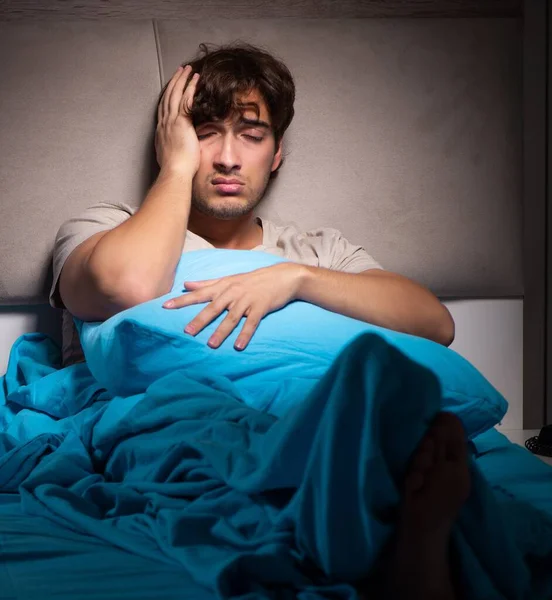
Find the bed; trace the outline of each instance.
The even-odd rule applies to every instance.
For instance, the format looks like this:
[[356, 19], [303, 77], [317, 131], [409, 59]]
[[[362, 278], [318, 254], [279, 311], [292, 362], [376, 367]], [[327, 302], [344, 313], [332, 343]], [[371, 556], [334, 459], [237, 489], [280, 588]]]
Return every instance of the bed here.
[[[468, 431], [473, 491], [453, 530], [468, 598], [552, 599], [552, 466], [509, 439], [546, 424], [545, 309], [540, 299], [545, 245], [541, 232], [543, 204], [534, 170], [539, 163], [522, 155], [522, 135], [540, 130], [538, 102], [524, 98], [522, 85], [541, 85], [522, 74], [522, 59], [535, 53], [539, 16], [533, 7], [524, 18], [521, 3], [371, 3], [259, 7], [250, 2], [214, 8], [201, 4], [127, 2], [118, 5], [6, 4], [1, 8], [0, 41], [3, 57], [0, 259], [0, 599], [55, 598], [357, 598], [357, 587], [393, 530], [393, 519], [407, 462], [438, 409], [457, 413]], [[456, 321], [456, 337], [450, 349], [414, 336], [341, 320], [323, 342], [319, 325], [337, 317], [300, 305], [268, 317], [251, 348], [238, 359], [222, 348], [214, 364], [202, 337], [193, 348], [160, 314], [161, 298], [101, 323], [76, 322], [87, 360], [63, 366], [62, 312], [48, 305], [54, 237], [62, 223], [99, 200], [138, 206], [157, 175], [153, 139], [158, 95], [178, 64], [195, 53], [201, 42], [219, 44], [238, 39], [264, 46], [288, 63], [297, 83], [296, 116], [284, 140], [286, 164], [261, 205], [260, 216], [304, 229], [332, 226], [369, 251], [384, 267], [423, 283], [445, 303]], [[203, 275], [251, 268], [250, 259], [214, 253], [181, 265], [173, 292], [192, 268]], [[274, 351], [286, 330], [294, 344], [284, 353]], [[305, 337], [316, 343], [317, 352], [301, 347]]]

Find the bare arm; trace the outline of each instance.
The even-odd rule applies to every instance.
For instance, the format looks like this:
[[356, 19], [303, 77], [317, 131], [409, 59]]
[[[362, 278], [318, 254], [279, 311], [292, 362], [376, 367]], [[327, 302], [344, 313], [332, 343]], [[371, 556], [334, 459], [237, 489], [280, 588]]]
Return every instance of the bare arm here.
[[190, 210], [192, 182], [199, 165], [199, 143], [190, 119], [184, 112], [184, 101], [190, 108], [197, 80], [193, 78], [184, 93], [184, 85], [190, 70], [178, 71], [173, 77], [159, 106], [156, 140], [157, 158], [162, 170], [138, 211], [126, 221], [112, 230], [92, 236], [71, 253], [60, 275], [60, 294], [67, 309], [78, 318], [85, 320], [103, 320], [127, 308], [167, 293], [172, 287], [175, 271], [183, 249]]
[[384, 270], [372, 269], [356, 274], [332, 271], [328, 269], [301, 265], [302, 275], [299, 280], [297, 299], [310, 302], [331, 311], [386, 328], [429, 339], [448, 347], [452, 344], [455, 334], [455, 323], [446, 306], [426, 287], [399, 274]]
[[176, 267], [181, 256], [186, 234], [191, 202], [192, 176], [162, 171], [138, 211], [126, 221], [109, 232], [100, 239], [90, 255], [89, 266], [91, 274], [99, 283], [104, 292], [115, 297], [125, 297], [129, 293], [135, 298], [144, 301], [167, 293], [172, 287]]

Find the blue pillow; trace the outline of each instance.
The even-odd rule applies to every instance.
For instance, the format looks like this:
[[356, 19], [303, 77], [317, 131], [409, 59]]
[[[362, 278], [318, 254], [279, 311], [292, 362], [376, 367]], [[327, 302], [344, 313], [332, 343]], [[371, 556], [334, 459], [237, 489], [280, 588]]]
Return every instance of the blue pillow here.
[[194, 337], [184, 333], [184, 327], [205, 307], [206, 303], [170, 310], [161, 307], [165, 300], [183, 294], [183, 282], [210, 279], [242, 273], [288, 261], [268, 253], [244, 250], [207, 249], [184, 253], [177, 267], [173, 288], [170, 293], [121, 312], [103, 322], [85, 322], [75, 319], [85, 356], [92, 375], [113, 395], [127, 396], [145, 391], [150, 384], [175, 369], [184, 368], [201, 377], [223, 377], [231, 382], [248, 405], [279, 416], [303, 400], [323, 376], [339, 353], [358, 335], [368, 332], [376, 333], [408, 357], [432, 371], [442, 385], [443, 409], [454, 412], [462, 419], [469, 435], [475, 435], [490, 428], [500, 421], [508, 409], [506, 400], [475, 367], [453, 350], [427, 339], [391, 330], [350, 318], [302, 301], [294, 301], [278, 311], [265, 316], [245, 350], [237, 351], [233, 347], [244, 323], [245, 317], [217, 350], [210, 348], [206, 343], [226, 315], [226, 311]]

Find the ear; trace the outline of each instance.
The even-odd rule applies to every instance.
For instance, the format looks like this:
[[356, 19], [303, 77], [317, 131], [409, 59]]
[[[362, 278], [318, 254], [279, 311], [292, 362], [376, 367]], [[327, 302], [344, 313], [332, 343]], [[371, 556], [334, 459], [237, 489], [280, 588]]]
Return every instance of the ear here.
[[280, 164], [282, 155], [283, 137], [280, 141], [278, 149], [275, 155], [274, 156], [272, 165], [271, 170], [272, 172], [275, 171]]

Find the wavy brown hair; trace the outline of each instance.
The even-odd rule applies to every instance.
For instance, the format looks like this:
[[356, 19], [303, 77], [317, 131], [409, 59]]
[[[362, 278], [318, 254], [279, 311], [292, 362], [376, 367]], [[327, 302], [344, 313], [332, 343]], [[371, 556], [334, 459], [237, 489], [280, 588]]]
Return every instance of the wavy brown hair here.
[[[242, 103], [237, 101], [237, 96], [246, 95], [256, 88], [265, 102], [269, 112], [275, 143], [275, 154], [282, 138], [294, 117], [295, 84], [292, 76], [286, 65], [263, 48], [239, 40], [229, 44], [217, 47], [210, 51], [207, 44], [203, 43], [199, 45], [200, 52], [189, 61], [182, 63], [182, 67], [189, 64], [192, 68], [191, 76], [196, 72], [200, 74], [190, 114], [195, 128], [208, 121], [224, 120], [238, 114], [242, 115], [247, 108], [252, 108], [259, 119], [260, 110], [257, 103]], [[270, 180], [276, 176], [284, 161], [284, 157], [276, 170], [270, 174]], [[161, 94], [160, 100], [165, 90], [166, 85]]]

